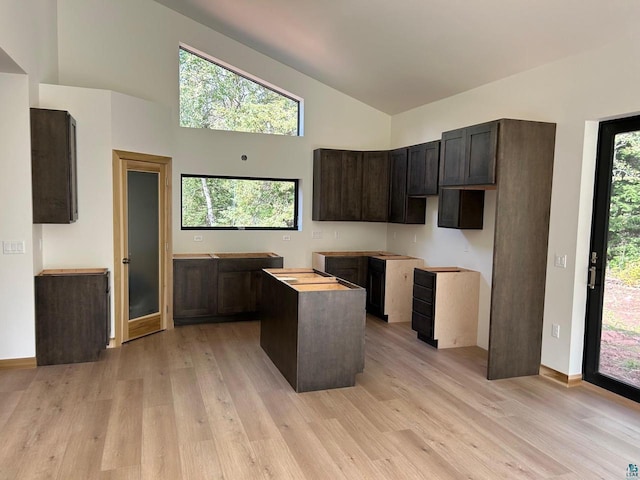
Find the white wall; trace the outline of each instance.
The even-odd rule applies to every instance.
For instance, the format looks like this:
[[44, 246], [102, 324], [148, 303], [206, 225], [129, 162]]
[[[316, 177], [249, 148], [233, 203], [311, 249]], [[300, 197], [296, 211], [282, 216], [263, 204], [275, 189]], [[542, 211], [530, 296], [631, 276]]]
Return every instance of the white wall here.
[[[174, 252], [199, 252], [265, 250], [285, 255], [285, 266], [311, 266], [311, 252], [315, 250], [356, 248], [381, 249], [386, 247], [386, 224], [311, 222], [312, 150], [318, 147], [335, 147], [371, 149], [387, 148], [389, 144], [390, 117], [326, 86], [150, 0], [58, 0], [60, 83], [109, 89], [153, 101], [170, 109], [172, 126], [174, 189], [173, 206]], [[181, 42], [217, 57], [304, 98], [305, 113], [304, 138], [178, 128], [178, 47]], [[181, 173], [253, 176], [271, 176], [300, 179], [303, 205], [301, 232], [180, 231], [180, 215], [179, 181]], [[322, 231], [323, 239], [312, 239], [312, 231]], [[194, 234], [202, 235], [204, 242], [193, 242]], [[249, 156], [246, 162], [239, 160], [242, 154]], [[283, 234], [290, 234], [291, 240], [283, 240]]]
[[0, 241], [25, 241], [25, 254], [15, 254], [7, 255], [0, 253], [0, 345], [0, 359], [15, 359], [35, 356], [34, 297], [34, 256], [31, 187], [31, 161], [29, 115], [29, 85], [27, 75], [0, 73], [0, 156], [0, 206]]
[[[628, 38], [620, 42], [496, 82], [474, 90], [392, 117], [392, 146], [405, 145], [438, 138], [443, 131], [500, 118], [515, 118], [555, 122], [557, 126], [550, 227], [543, 339], [542, 363], [563, 373], [576, 374], [581, 373], [586, 294], [586, 278], [593, 190], [597, 120], [633, 114], [640, 111], [638, 88], [640, 77], [640, 44], [637, 38]], [[431, 264], [455, 263], [482, 271], [483, 281], [479, 345], [487, 347], [493, 225], [486, 222], [495, 212], [495, 199], [489, 201], [485, 208], [485, 229], [481, 233], [467, 232], [443, 232], [436, 228], [435, 217], [424, 227], [390, 228], [388, 249], [400, 251], [405, 250], [423, 257]], [[568, 255], [567, 269], [553, 268], [553, 257], [555, 253]], [[560, 324], [560, 339], [551, 337], [551, 323]], [[437, 202], [434, 198], [428, 211], [435, 212]], [[413, 235], [418, 235], [419, 244], [412, 244]], [[469, 252], [463, 251], [468, 243]]]

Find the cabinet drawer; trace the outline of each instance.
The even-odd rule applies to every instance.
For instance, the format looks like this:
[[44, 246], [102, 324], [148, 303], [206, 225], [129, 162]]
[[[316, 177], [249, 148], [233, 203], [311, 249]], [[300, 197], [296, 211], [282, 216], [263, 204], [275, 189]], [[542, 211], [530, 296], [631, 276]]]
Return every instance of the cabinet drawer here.
[[433, 339], [434, 329], [434, 324], [433, 319], [414, 311], [412, 314], [412, 329], [423, 335]]
[[413, 298], [424, 301], [430, 303], [434, 303], [434, 289], [428, 288], [415, 284], [414, 283], [413, 290]]
[[416, 268], [414, 271], [414, 283], [421, 286], [433, 289], [435, 286], [435, 281], [436, 275], [435, 273]]
[[433, 319], [433, 305], [431, 302], [427, 302], [420, 300], [416, 298], [413, 298], [413, 311], [429, 317]]

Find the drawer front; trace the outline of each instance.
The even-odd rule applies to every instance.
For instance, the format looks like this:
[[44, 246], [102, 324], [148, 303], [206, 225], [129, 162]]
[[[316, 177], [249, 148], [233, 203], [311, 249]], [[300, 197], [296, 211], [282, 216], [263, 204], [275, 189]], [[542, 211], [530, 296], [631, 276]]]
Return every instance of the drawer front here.
[[434, 291], [433, 289], [414, 284], [413, 289], [413, 297], [420, 300], [433, 304], [434, 302]]
[[433, 319], [414, 311], [412, 314], [412, 329], [425, 336], [433, 339], [434, 329]]
[[421, 286], [433, 289], [435, 288], [436, 280], [436, 275], [435, 273], [416, 268], [414, 271], [414, 283]]
[[433, 304], [426, 302], [420, 300], [414, 297], [413, 302], [413, 311], [421, 314], [430, 318], [433, 318]]

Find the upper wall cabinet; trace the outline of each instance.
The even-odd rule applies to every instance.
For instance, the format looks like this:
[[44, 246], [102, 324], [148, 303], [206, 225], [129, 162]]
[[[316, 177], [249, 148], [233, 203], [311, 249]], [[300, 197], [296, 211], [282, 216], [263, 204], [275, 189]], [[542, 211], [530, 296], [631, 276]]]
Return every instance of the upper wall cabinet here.
[[394, 223], [421, 224], [425, 224], [426, 206], [426, 198], [409, 197], [407, 192], [409, 148], [400, 148], [390, 152], [391, 172], [390, 191], [389, 214], [389, 222]]
[[442, 133], [442, 151], [440, 169], [440, 186], [486, 186], [491, 188], [496, 182], [496, 160], [499, 149], [499, 143], [509, 140], [499, 137], [499, 126], [501, 121], [495, 121]]
[[350, 151], [325, 149], [318, 149], [314, 151], [313, 196], [312, 220], [339, 221], [356, 221], [361, 220], [362, 212], [362, 153]]
[[415, 196], [438, 195], [438, 178], [440, 151], [440, 141], [435, 141], [409, 147], [408, 154], [407, 196]]
[[384, 222], [388, 221], [389, 199], [389, 157], [387, 151], [377, 151], [365, 152], [325, 149], [316, 149], [314, 153], [313, 196], [312, 219], [318, 221], [361, 221]]
[[66, 111], [31, 108], [32, 178], [33, 223], [70, 223], [76, 221], [78, 217], [76, 167], [76, 123], [72, 116]]
[[369, 152], [363, 152], [362, 163], [362, 213], [361, 220], [373, 222], [387, 222], [389, 211], [389, 155], [387, 151], [373, 151]]

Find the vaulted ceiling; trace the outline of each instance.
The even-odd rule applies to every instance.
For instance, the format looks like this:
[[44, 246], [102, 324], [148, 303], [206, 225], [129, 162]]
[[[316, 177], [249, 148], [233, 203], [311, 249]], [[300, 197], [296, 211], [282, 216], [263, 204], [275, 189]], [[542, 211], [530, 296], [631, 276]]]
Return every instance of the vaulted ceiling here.
[[593, 49], [620, 38], [635, 29], [640, 18], [640, 0], [279, 0], [155, 0], [166, 6], [361, 101], [389, 114], [399, 113], [559, 59]]

